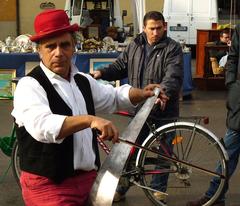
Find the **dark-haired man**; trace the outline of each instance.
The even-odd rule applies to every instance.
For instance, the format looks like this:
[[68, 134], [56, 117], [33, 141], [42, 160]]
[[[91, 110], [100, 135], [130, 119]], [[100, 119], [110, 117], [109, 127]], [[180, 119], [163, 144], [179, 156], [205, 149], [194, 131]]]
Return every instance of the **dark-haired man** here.
[[[228, 51], [224, 50], [218, 50], [214, 49], [216, 50], [211, 50], [209, 51], [209, 55], [213, 71], [214, 74], [220, 74], [224, 72], [225, 66], [227, 61]], [[219, 36], [219, 40], [215, 41], [214, 44], [215, 45], [219, 46], [224, 45], [230, 46], [231, 44], [230, 31], [229, 29], [225, 29], [221, 31]]]
[[[169, 101], [163, 106], [164, 110], [157, 108], [153, 109], [151, 113], [151, 119], [156, 126], [159, 126], [167, 122], [160, 121], [159, 118], [177, 117], [179, 114], [179, 93], [182, 86], [183, 76], [183, 56], [180, 44], [176, 42], [167, 36], [165, 28], [165, 21], [163, 15], [159, 12], [155, 11], [151, 11], [146, 13], [143, 20], [143, 32], [136, 37], [119, 56], [115, 62], [107, 67], [93, 73], [95, 79], [101, 78], [105, 80], [113, 80], [122, 79], [128, 77], [129, 84], [137, 88], [141, 88], [150, 83], [159, 83], [165, 90], [166, 94], [169, 98]], [[152, 187], [157, 190], [164, 191], [166, 190], [167, 177], [163, 177], [159, 175], [153, 175]], [[149, 132], [147, 125], [144, 126], [137, 140], [140, 144], [148, 136]], [[127, 187], [118, 187], [118, 190], [115, 196], [115, 201], [122, 200], [127, 189]], [[165, 142], [171, 145], [171, 138], [167, 138]], [[155, 194], [159, 197], [158, 193]]]

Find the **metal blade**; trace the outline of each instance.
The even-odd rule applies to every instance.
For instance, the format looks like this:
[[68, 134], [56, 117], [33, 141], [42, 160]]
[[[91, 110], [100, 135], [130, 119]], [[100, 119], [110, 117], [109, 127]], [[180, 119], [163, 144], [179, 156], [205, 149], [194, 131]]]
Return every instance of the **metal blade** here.
[[[103, 163], [101, 168], [95, 181], [90, 195], [90, 205], [97, 206], [111, 206], [113, 201], [114, 194], [118, 184], [121, 174], [129, 155], [131, 149], [130, 145], [122, 143], [114, 145], [110, 153], [107, 157]], [[160, 92], [159, 88], [154, 89], [155, 96], [148, 98], [144, 104], [128, 126], [121, 136], [121, 139], [128, 140], [135, 143], [137, 137], [139, 134], [148, 116], [151, 111], [158, 96]]]

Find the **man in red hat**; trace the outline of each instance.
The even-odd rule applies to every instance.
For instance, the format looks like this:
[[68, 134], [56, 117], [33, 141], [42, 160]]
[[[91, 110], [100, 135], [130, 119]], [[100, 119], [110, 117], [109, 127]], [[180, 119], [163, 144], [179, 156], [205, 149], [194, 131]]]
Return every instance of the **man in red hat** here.
[[[70, 25], [68, 17], [64, 11], [55, 9], [45, 11], [36, 16], [34, 24], [36, 34], [30, 39], [38, 44], [38, 50], [41, 60], [40, 65], [35, 68], [25, 77], [20, 80], [17, 86], [14, 97], [14, 107], [12, 114], [16, 120], [17, 130], [17, 137], [19, 145], [20, 166], [22, 171], [20, 180], [23, 198], [26, 206], [62, 206], [66, 205], [77, 206], [85, 205], [93, 183], [97, 174], [96, 170], [100, 167], [99, 154], [97, 148], [95, 129], [100, 130], [100, 137], [104, 140], [111, 140], [118, 143], [118, 130], [111, 121], [95, 116], [95, 110], [98, 112], [113, 112], [119, 109], [130, 108], [149, 97], [154, 95], [153, 89], [158, 85], [154, 84], [147, 86], [143, 89], [136, 89], [128, 85], [115, 88], [109, 85], [100, 84], [89, 75], [79, 72], [76, 66], [71, 63], [71, 59], [75, 49], [74, 34], [79, 28], [78, 24]], [[162, 92], [160, 96], [162, 101], [167, 101], [167, 98]]]

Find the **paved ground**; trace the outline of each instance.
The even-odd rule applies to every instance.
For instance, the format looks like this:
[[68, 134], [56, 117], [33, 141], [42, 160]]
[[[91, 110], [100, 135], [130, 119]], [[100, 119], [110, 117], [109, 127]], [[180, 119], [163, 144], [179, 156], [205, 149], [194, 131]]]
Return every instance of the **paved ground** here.
[[[181, 116], [198, 115], [208, 115], [210, 118], [210, 122], [207, 126], [210, 130], [214, 132], [217, 136], [222, 137], [224, 134], [226, 129], [225, 126], [225, 114], [226, 116], [225, 104], [226, 92], [222, 91], [218, 92], [200, 91], [193, 91], [193, 99], [190, 101], [185, 101], [181, 102]], [[12, 175], [11, 171], [10, 169], [5, 178], [1, 179], [0, 188], [0, 206], [22, 206], [23, 204], [21, 197], [20, 190], [17, 185]], [[118, 206], [136, 206], [151, 205], [144, 194], [140, 189], [134, 187], [131, 188], [125, 201], [114, 205]], [[12, 120], [9, 114], [11, 110], [11, 106], [10, 102], [6, 101], [0, 101], [0, 136], [7, 135], [11, 129], [11, 122]], [[239, 186], [240, 180], [240, 173], [239, 166], [236, 172], [231, 180], [230, 185], [230, 189], [228, 195], [227, 206], [239, 206], [240, 204], [239, 196], [240, 196]], [[2, 178], [2, 176], [6, 170], [10, 160], [0, 150], [0, 177]], [[126, 126], [128, 121], [126, 118], [107, 116], [109, 115], [105, 116], [113, 120], [121, 131]]]

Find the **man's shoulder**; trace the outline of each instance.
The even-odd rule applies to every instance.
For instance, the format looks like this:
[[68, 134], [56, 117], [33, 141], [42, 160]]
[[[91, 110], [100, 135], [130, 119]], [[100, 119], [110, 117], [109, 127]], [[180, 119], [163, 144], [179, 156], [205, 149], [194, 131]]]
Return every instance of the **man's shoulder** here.
[[166, 37], [166, 41], [167, 41], [172, 44], [179, 45], [180, 45], [180, 43], [170, 37]]
[[170, 37], [166, 37], [165, 41], [167, 45], [167, 47], [172, 48], [170, 49], [175, 48], [181, 48], [181, 47], [180, 43]]
[[140, 45], [145, 44], [145, 41], [143, 33], [139, 33], [130, 43], [131, 44], [135, 44]]

